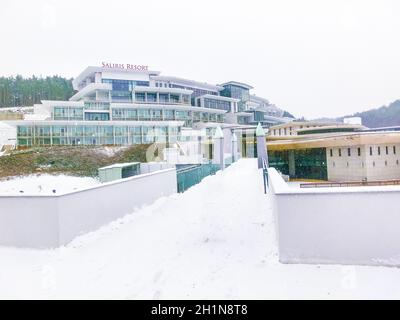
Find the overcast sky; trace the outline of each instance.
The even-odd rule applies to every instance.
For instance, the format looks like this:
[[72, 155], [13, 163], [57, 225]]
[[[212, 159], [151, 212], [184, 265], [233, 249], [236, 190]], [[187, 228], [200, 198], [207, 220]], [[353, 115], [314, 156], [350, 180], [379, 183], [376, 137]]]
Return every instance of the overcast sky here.
[[0, 75], [58, 75], [74, 77], [88, 65], [100, 65], [102, 61], [149, 65], [152, 70], [158, 70], [165, 74], [213, 83], [219, 83], [231, 80], [245, 82], [255, 87], [253, 92], [298, 116], [309, 118], [325, 116], [339, 116], [383, 105], [400, 98], [400, 0], [200, 0], [196, 1], [172, 0], [113, 0], [101, 1], [51, 0], [0, 0]]

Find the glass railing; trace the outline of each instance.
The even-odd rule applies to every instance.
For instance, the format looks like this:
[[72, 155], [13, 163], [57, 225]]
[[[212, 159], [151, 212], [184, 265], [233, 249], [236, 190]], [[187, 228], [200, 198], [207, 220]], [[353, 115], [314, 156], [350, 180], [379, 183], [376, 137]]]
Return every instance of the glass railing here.
[[190, 165], [177, 165], [177, 183], [178, 193], [182, 193], [191, 187], [199, 183], [206, 177], [210, 175], [214, 175], [221, 168], [219, 164], [215, 164], [209, 163], [210, 164]]
[[[206, 177], [210, 175], [213, 175], [222, 168], [220, 164], [207, 163], [207, 164], [186, 165], [182, 164], [180, 165], [176, 165], [177, 173], [177, 187], [179, 194], [184, 192], [191, 187], [199, 183]], [[229, 167], [229, 166], [235, 162], [235, 158], [231, 156], [226, 158], [225, 159], [225, 168]]]

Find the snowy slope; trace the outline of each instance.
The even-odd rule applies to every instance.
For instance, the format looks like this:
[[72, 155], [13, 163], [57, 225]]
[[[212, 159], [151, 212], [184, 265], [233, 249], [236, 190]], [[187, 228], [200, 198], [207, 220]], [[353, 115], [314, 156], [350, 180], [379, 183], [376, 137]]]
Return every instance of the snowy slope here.
[[183, 299], [290, 298], [400, 298], [400, 270], [394, 268], [376, 267], [294, 265], [279, 264], [269, 197], [262, 193], [262, 174], [256, 170], [256, 161], [243, 159], [217, 175], [206, 178], [203, 182], [184, 193], [160, 199], [152, 205], [144, 208], [91, 234], [80, 237], [68, 246], [60, 249], [42, 251], [6, 248], [0, 248], [0, 298], [64, 298]]
[[54, 194], [53, 189], [57, 195], [58, 194], [74, 191], [80, 189], [89, 187], [100, 184], [100, 181], [93, 178], [85, 177], [78, 177], [62, 175], [55, 175], [45, 174], [41, 175], [34, 175], [17, 177], [7, 180], [0, 180], [0, 195], [12, 195], [16, 194], [33, 195], [45, 195]]

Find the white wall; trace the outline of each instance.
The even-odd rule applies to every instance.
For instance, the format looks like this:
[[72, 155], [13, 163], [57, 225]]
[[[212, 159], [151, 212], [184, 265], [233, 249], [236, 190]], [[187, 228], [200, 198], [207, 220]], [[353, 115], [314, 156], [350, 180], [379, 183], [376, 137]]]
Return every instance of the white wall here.
[[79, 235], [95, 230], [101, 226], [125, 215], [146, 204], [150, 204], [162, 196], [167, 196], [177, 192], [176, 169], [167, 169], [160, 171], [154, 172], [108, 183], [83, 190], [61, 195], [49, 196], [0, 196], [0, 245], [35, 248], [51, 248], [66, 244]]
[[[400, 179], [400, 144], [382, 144], [378, 145], [362, 145], [350, 147], [351, 152], [351, 156], [348, 156], [348, 147], [341, 147], [327, 148], [326, 151], [328, 174], [328, 180], [333, 181], [361, 181], [366, 178], [369, 181], [377, 180], [396, 179]], [[361, 154], [359, 157], [357, 148], [360, 148]], [[333, 153], [333, 157], [330, 156], [330, 149]], [[370, 147], [372, 147], [372, 155], [370, 155]], [[339, 157], [339, 149], [341, 149], [341, 157]], [[378, 154], [378, 147], [380, 147], [380, 154]], [[388, 147], [388, 154], [386, 154], [386, 147]], [[393, 146], [397, 150], [394, 154]]]
[[324, 188], [303, 189], [290, 187], [285, 183], [275, 169], [269, 168], [270, 190], [273, 201], [273, 208], [276, 221], [279, 249], [279, 260], [284, 263], [320, 263], [400, 266], [400, 212], [398, 208], [398, 200], [400, 196], [400, 186], [372, 187]]
[[16, 145], [17, 131], [16, 127], [8, 125], [5, 123], [0, 121], [0, 152], [3, 145]]

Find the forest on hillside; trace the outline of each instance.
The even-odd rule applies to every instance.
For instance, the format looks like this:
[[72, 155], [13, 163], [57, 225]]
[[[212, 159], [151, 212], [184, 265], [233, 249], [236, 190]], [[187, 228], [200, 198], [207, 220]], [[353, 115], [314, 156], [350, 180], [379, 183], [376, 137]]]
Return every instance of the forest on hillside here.
[[[397, 100], [387, 106], [383, 106], [379, 108], [373, 109], [367, 111], [361, 112], [356, 113], [350, 116], [361, 117], [363, 125], [370, 128], [374, 128], [392, 126], [400, 126], [400, 100]], [[336, 119], [342, 121], [343, 117]]]
[[30, 78], [24, 78], [20, 75], [15, 77], [0, 77], [0, 108], [7, 107], [32, 106], [33, 104], [38, 103], [42, 100], [68, 100], [73, 95], [74, 91], [72, 85], [72, 79], [67, 79], [59, 76], [45, 77], [45, 78], [33, 76]]

